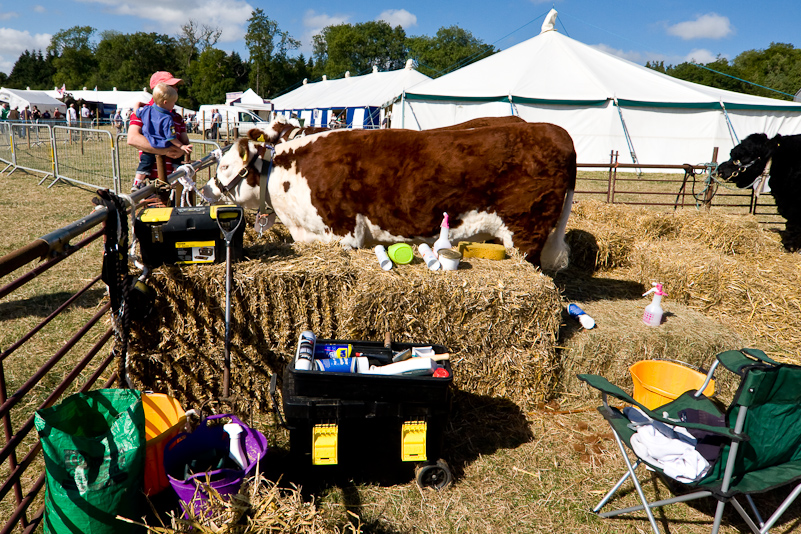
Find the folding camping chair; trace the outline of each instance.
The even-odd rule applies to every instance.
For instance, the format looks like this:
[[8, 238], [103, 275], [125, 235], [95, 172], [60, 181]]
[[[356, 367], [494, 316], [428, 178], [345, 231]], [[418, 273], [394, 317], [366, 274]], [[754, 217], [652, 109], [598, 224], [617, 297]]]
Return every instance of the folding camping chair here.
[[[628, 470], [592, 511], [605, 518], [645, 509], [654, 533], [659, 531], [651, 509], [669, 504], [709, 497], [719, 500], [711, 533], [718, 533], [725, 504], [730, 502], [754, 533], [766, 533], [801, 493], [801, 366], [777, 363], [757, 349], [729, 350], [718, 355], [704, 383], [696, 392], [685, 392], [675, 400], [653, 410], [648, 409], [623, 390], [597, 375], [581, 374], [579, 378], [602, 392], [603, 405], [597, 409], [610, 424]], [[696, 431], [694, 435], [708, 434], [702, 440], [706, 445], [719, 446], [719, 453], [706, 472], [693, 482], [681, 483], [665, 475], [671, 481], [689, 492], [668, 499], [648, 502], [634, 470], [643, 463], [664, 476], [664, 470], [638, 457], [633, 465], [625, 448], [633, 450], [631, 440], [636, 433], [629, 420], [619, 409], [608, 406], [607, 394], [639, 408], [655, 421]], [[701, 394], [713, 376], [718, 364], [741, 377], [735, 397], [726, 411], [722, 413], [712, 401]], [[760, 493], [792, 483], [797, 484], [790, 494], [767, 520], [763, 521], [752, 498], [752, 494]], [[603, 513], [599, 513], [630, 476], [642, 505]], [[708, 421], [718, 418], [723, 426], [681, 421], [680, 411], [688, 421], [687, 413], [701, 415], [700, 419]], [[754, 514], [753, 520], [737, 499], [739, 495], [745, 496]]]

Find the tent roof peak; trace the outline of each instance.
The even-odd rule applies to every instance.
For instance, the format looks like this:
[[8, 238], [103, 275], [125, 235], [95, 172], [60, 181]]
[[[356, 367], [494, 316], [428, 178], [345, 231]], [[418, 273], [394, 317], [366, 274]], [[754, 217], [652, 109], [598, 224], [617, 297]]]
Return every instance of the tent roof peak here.
[[555, 24], [558, 13], [553, 7], [546, 16], [541, 28], [541, 34], [550, 31], [555, 31]]

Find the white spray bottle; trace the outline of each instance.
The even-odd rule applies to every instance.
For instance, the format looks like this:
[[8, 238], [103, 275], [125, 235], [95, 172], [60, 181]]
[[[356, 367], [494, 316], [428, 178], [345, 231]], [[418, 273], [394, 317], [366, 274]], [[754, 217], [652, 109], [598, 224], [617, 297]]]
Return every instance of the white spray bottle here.
[[652, 302], [645, 308], [643, 316], [643, 322], [648, 326], [659, 326], [661, 323], [663, 312], [661, 305], [662, 297], [667, 295], [663, 291], [663, 285], [660, 283], [652, 283], [653, 287], [642, 295], [646, 296], [651, 293], [654, 293]]
[[449, 249], [453, 247], [449, 240], [449, 218], [446, 211], [443, 215], [443, 220], [441, 224], [440, 235], [433, 245], [433, 250], [434, 254], [438, 255], [440, 249]]

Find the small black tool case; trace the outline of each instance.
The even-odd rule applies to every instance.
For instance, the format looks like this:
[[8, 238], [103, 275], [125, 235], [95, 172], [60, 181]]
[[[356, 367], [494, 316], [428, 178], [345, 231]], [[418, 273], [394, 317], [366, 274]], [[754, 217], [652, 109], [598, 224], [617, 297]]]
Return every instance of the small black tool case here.
[[[150, 208], [143, 209], [135, 220], [134, 232], [139, 243], [143, 263], [151, 267], [155, 267], [165, 264], [183, 264], [216, 263], [224, 261], [226, 257], [225, 242], [217, 222], [217, 206], [202, 206], [204, 207]], [[231, 246], [232, 261], [240, 261], [243, 256], [243, 240], [245, 221], [241, 213], [242, 221], [234, 234]], [[241, 206], [235, 209], [242, 210]]]
[[[368, 467], [363, 459], [370, 458], [369, 464], [385, 469], [402, 464], [415, 466], [415, 475], [419, 486], [446, 487], [453, 478], [447, 463], [441, 457], [444, 430], [450, 413], [453, 374], [449, 359], [437, 362], [449, 372], [447, 377], [366, 374], [295, 370], [291, 362], [284, 370], [282, 390], [283, 410], [290, 436], [290, 451], [303, 465], [324, 466], [340, 465], [349, 470]], [[393, 343], [389, 349], [379, 342], [317, 339], [317, 344], [349, 344], [353, 346], [352, 352], [379, 355], [383, 361], [390, 361], [394, 353], [414, 347], [433, 347], [435, 354], [447, 353], [448, 349], [441, 345], [425, 344]], [[371, 363], [381, 362], [370, 357]]]

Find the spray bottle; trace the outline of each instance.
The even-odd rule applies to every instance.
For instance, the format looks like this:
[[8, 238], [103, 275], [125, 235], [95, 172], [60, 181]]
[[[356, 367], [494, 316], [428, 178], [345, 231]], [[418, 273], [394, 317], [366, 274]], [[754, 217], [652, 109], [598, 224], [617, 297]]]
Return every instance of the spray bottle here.
[[433, 245], [433, 250], [434, 254], [438, 255], [440, 249], [448, 249], [453, 248], [449, 240], [449, 219], [446, 211], [443, 215], [443, 220], [441, 224], [440, 235]]
[[643, 316], [643, 322], [649, 326], [659, 326], [661, 323], [663, 312], [661, 305], [662, 297], [667, 295], [663, 290], [663, 285], [660, 283], [652, 283], [652, 288], [642, 295], [646, 296], [651, 293], [654, 293], [652, 302], [645, 308]]

